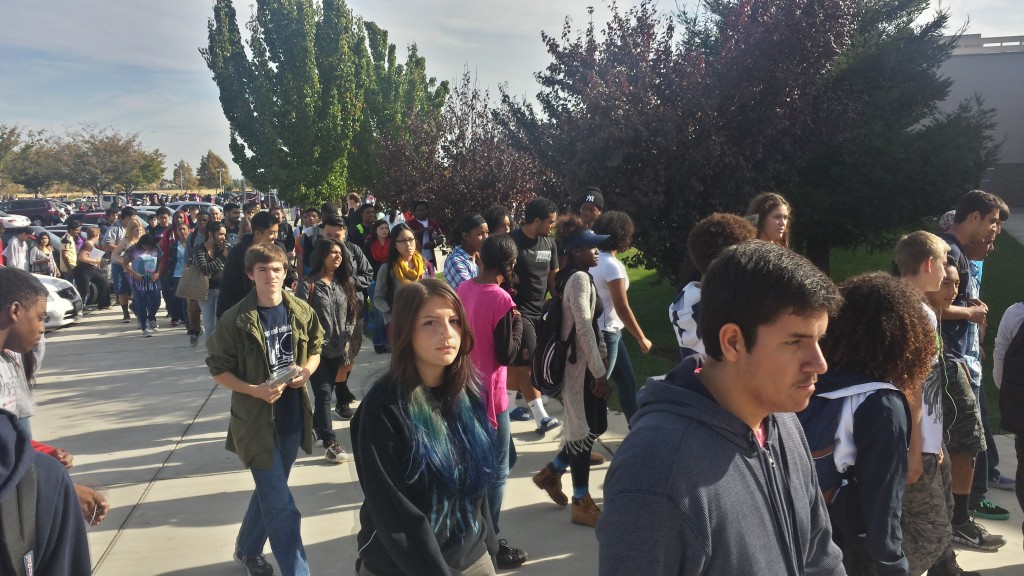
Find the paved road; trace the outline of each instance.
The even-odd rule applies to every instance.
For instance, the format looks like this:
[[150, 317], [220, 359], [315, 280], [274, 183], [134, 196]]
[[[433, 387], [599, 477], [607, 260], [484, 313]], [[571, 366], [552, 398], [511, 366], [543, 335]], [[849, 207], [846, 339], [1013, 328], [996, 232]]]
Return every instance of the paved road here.
[[[32, 424], [35, 437], [75, 453], [74, 480], [105, 490], [114, 508], [103, 525], [90, 529], [90, 541], [95, 571], [100, 576], [167, 574], [178, 576], [240, 575], [230, 557], [241, 516], [253, 487], [251, 477], [223, 447], [227, 422], [229, 392], [215, 387], [204, 366], [204, 347], [189, 348], [182, 329], [163, 329], [152, 338], [142, 339], [136, 326], [121, 324], [117, 312], [91, 314], [78, 325], [49, 334], [47, 355], [37, 388], [40, 409]], [[568, 510], [555, 506], [530, 482], [530, 475], [544, 465], [558, 447], [554, 439], [536, 436], [530, 423], [512, 423], [520, 458], [506, 490], [502, 537], [528, 551], [532, 560], [514, 574], [596, 575], [596, 544], [592, 529], [571, 525]], [[355, 538], [361, 495], [353, 464], [331, 465], [317, 452], [296, 462], [291, 483], [304, 520], [302, 530], [313, 574], [352, 574], [356, 552]], [[1023, 518], [1012, 492], [992, 491], [992, 500], [1013, 511], [1011, 522], [985, 522], [991, 531], [1006, 535], [1010, 543], [999, 553], [962, 552], [961, 565], [988, 575], [1020, 576], [1024, 571], [1020, 524]], [[364, 350], [353, 375], [353, 390], [358, 395], [385, 368], [389, 357]], [[613, 415], [601, 449], [611, 456], [627, 429], [621, 415]], [[1001, 471], [1012, 476], [1016, 461], [1009, 437], [997, 438], [1002, 458]], [[591, 482], [598, 504], [607, 464], [594, 469]], [[343, 445], [349, 446], [346, 422], [334, 421]], [[550, 409], [557, 417], [562, 410], [552, 401]]]

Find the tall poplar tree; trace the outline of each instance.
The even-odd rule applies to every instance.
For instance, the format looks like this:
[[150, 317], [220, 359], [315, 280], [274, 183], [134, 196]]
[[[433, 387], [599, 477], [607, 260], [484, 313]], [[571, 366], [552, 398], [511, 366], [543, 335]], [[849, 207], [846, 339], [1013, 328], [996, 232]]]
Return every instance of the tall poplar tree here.
[[249, 40], [244, 46], [232, 0], [217, 0], [208, 26], [209, 46], [200, 50], [219, 89], [222, 107], [230, 127], [230, 148], [233, 160], [256, 189], [277, 189], [281, 197], [294, 203], [315, 204], [331, 199], [339, 199], [345, 194], [348, 176], [348, 154], [352, 138], [359, 125], [366, 82], [367, 51], [364, 29], [343, 0], [257, 0], [255, 14], [248, 23]]

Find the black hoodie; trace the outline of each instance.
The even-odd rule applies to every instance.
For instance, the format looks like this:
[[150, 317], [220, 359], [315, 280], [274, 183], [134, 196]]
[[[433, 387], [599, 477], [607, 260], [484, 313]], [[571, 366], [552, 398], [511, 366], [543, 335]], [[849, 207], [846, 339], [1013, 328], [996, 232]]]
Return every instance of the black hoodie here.
[[[34, 466], [37, 480], [36, 517], [36, 545], [33, 552], [34, 574], [44, 576], [75, 576], [92, 574], [85, 520], [72, 483], [65, 469], [56, 459], [36, 452], [16, 417], [8, 412], [0, 410], [0, 501], [17, 497], [15, 489], [27, 470]], [[6, 547], [0, 542], [0, 574], [6, 573]], [[22, 558], [14, 560], [20, 563]]]
[[596, 528], [600, 551], [600, 575], [643, 574], [652, 575], [758, 574], [780, 576], [844, 574], [841, 552], [832, 541], [829, 519], [814, 474], [813, 463], [799, 425], [793, 414], [772, 414], [765, 420], [767, 435], [764, 447], [759, 445], [750, 427], [719, 406], [694, 373], [700, 358], [692, 355], [662, 380], [650, 379], [638, 395], [640, 409], [631, 421], [631, 431], [616, 454], [605, 482], [604, 510]]

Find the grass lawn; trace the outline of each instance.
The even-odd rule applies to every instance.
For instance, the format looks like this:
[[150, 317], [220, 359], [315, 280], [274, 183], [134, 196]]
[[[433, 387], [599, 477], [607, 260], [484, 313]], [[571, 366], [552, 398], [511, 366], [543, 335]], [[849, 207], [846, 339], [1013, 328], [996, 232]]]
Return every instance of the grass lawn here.
[[[678, 363], [678, 349], [674, 334], [668, 319], [668, 306], [676, 298], [677, 290], [669, 281], [661, 280], [653, 270], [630, 268], [628, 272], [630, 280], [629, 301], [641, 327], [654, 346], [650, 354], [641, 354], [634, 338], [627, 333], [623, 336], [633, 364], [638, 386], [642, 386], [648, 377], [666, 373]], [[982, 346], [986, 355], [983, 372], [990, 418], [994, 429], [999, 429], [998, 391], [991, 378], [991, 354], [1000, 319], [1008, 306], [1024, 299], [1024, 271], [1019, 264], [1024, 261], [1024, 247], [1009, 235], [1004, 233], [997, 238], [995, 251], [989, 256], [984, 265], [981, 298], [989, 307], [988, 326]], [[879, 270], [890, 271], [892, 256], [890, 252], [871, 253], [863, 250], [834, 250], [831, 259], [832, 277], [837, 283], [859, 273]], [[618, 402], [614, 393], [609, 403], [612, 408], [618, 410]]]

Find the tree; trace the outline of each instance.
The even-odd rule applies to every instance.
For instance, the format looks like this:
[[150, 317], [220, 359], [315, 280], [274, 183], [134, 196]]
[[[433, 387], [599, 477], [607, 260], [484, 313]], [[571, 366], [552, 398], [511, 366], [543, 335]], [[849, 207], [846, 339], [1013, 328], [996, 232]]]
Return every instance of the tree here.
[[395, 45], [388, 43], [388, 32], [373, 22], [365, 22], [369, 61], [363, 108], [359, 128], [353, 137], [349, 158], [351, 187], [371, 191], [378, 195], [387, 187], [386, 175], [388, 168], [379, 160], [382, 140], [399, 141], [409, 137], [410, 123], [415, 119], [440, 114], [449, 93], [448, 81], [437, 82], [436, 78], [426, 76], [426, 59], [421, 57], [415, 44], [409, 46], [405, 65], [397, 64]]
[[5, 162], [7, 172], [11, 181], [22, 186], [32, 193], [37, 196], [45, 194], [46, 189], [62, 180], [63, 174], [57, 159], [57, 152], [53, 143], [47, 140], [42, 132], [30, 132], [22, 135], [20, 143], [9, 153]]
[[99, 195], [119, 187], [127, 193], [142, 185], [157, 182], [164, 170], [164, 155], [158, 150], [146, 151], [137, 133], [124, 134], [111, 128], [99, 128], [89, 125], [83, 125], [53, 142], [57, 163], [63, 180]]
[[173, 173], [173, 178], [175, 183], [181, 191], [196, 190], [199, 182], [191, 166], [182, 159], [175, 166]]
[[939, 112], [937, 104], [947, 97], [952, 81], [939, 75], [940, 67], [950, 56], [960, 35], [945, 36], [949, 13], [941, 12], [920, 26], [912, 25], [929, 6], [928, 0], [900, 0], [883, 4], [863, 3], [857, 30], [842, 65], [830, 79], [830, 92], [847, 95], [851, 120], [841, 134], [801, 167], [797, 177], [779, 186], [799, 211], [794, 220], [794, 235], [811, 260], [827, 271], [831, 249], [864, 246], [874, 249], [890, 249], [898, 235], [910, 229], [931, 227], [924, 221], [951, 209], [966, 190], [977, 187], [984, 171], [996, 162], [999, 146], [993, 140], [994, 114], [978, 97], [961, 103], [952, 113]]
[[229, 184], [231, 179], [230, 172], [226, 163], [222, 158], [210, 150], [208, 150], [207, 154], [201, 157], [197, 173], [199, 186], [203, 188], [212, 188], [221, 189], [224, 185]]
[[687, 253], [679, 238], [685, 238], [691, 226], [711, 211], [740, 211], [752, 195], [793, 170], [832, 134], [833, 98], [823, 90], [821, 78], [832, 70], [850, 35], [853, 0], [750, 0], [735, 3], [713, 2], [721, 10], [718, 18], [682, 15], [683, 31], [678, 35], [673, 20], [658, 13], [653, 1], [645, 0], [624, 12], [613, 5], [611, 18], [600, 35], [592, 24], [576, 33], [567, 19], [560, 38], [541, 35], [553, 60], [537, 77], [542, 89], [537, 96], [541, 111], [504, 93], [496, 116], [513, 144], [536, 157], [562, 181], [557, 200], [572, 198], [589, 185], [605, 189], [608, 208], [626, 210], [639, 223], [636, 243], [641, 250], [637, 263], [656, 268], [662, 275], [676, 276]]
[[366, 82], [367, 48], [362, 27], [342, 0], [257, 0], [255, 14], [248, 24], [249, 42], [243, 45], [232, 0], [217, 0], [208, 27], [208, 47], [200, 50], [219, 89], [221, 105], [230, 126], [230, 148], [233, 160], [256, 189], [277, 189], [284, 199], [299, 204], [318, 204], [323, 200], [340, 198], [346, 191], [350, 142], [358, 127]]
[[412, 115], [404, 136], [388, 135], [381, 141], [381, 165], [384, 173], [378, 197], [393, 206], [411, 209], [414, 200], [430, 201], [432, 214], [447, 229], [452, 229], [459, 216], [467, 213], [480, 212], [495, 203], [519, 209], [532, 197], [546, 193], [554, 185], [551, 175], [535, 158], [512, 147], [493, 118], [488, 92], [478, 89], [467, 70], [459, 84], [448, 97], [440, 114], [425, 108]]

